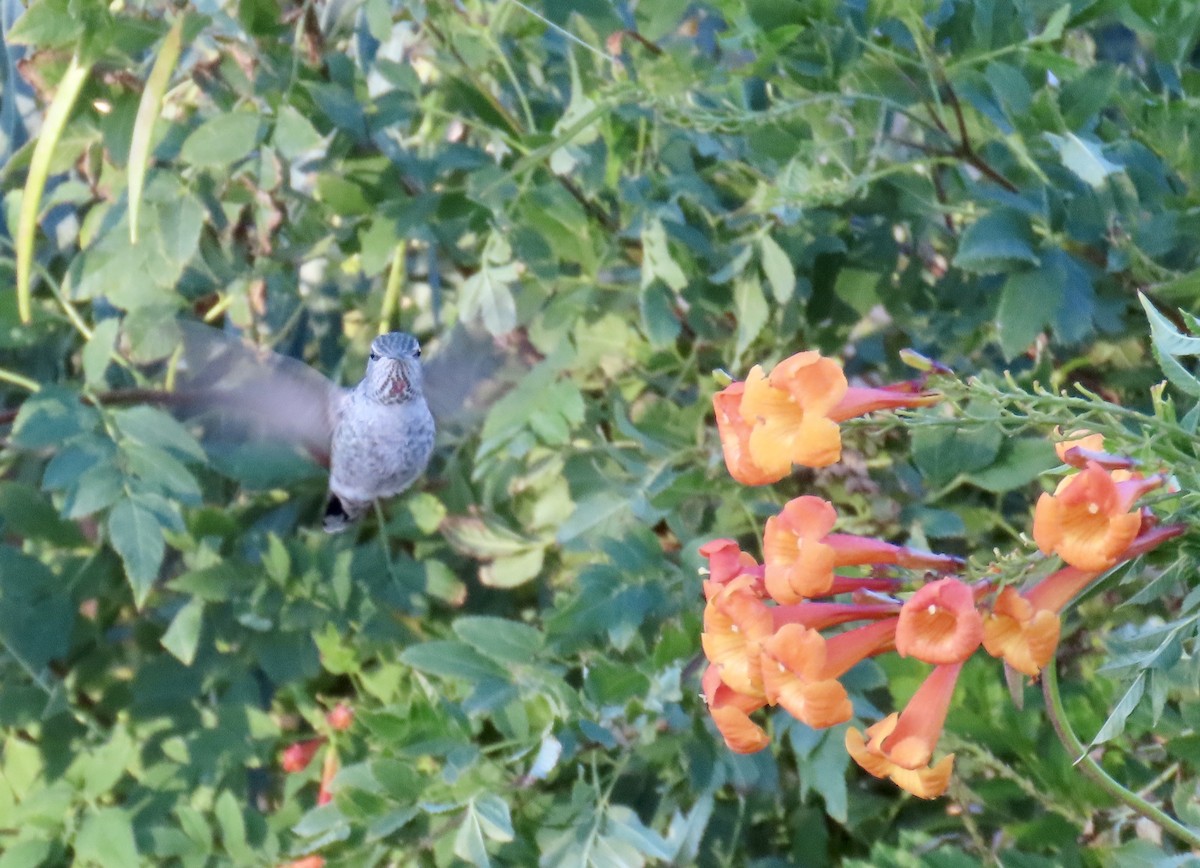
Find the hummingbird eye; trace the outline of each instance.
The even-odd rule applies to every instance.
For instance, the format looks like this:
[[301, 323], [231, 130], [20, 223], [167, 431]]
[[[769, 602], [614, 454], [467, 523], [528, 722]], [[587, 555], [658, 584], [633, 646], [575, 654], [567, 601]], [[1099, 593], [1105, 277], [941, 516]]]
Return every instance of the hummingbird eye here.
[[421, 356], [421, 352], [420, 348], [416, 348], [414, 351], [414, 356], [418, 358]]
[[372, 350], [369, 355], [369, 359], [372, 361], [376, 361], [380, 359], [380, 355], [377, 351]]

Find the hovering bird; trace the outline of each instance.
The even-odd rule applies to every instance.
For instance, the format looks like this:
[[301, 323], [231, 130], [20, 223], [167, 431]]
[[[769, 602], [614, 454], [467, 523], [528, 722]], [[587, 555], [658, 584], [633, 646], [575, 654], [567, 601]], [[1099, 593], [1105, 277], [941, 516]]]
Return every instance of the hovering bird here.
[[[426, 469], [434, 447], [435, 423], [427, 397], [425, 372], [417, 339], [403, 331], [379, 335], [372, 342], [364, 376], [357, 386], [342, 388], [303, 362], [252, 346], [212, 328], [193, 323], [180, 323], [184, 348], [178, 364], [176, 406], [183, 415], [232, 433], [235, 438], [273, 441], [299, 446], [329, 468], [329, 493], [322, 526], [329, 533], [341, 532], [364, 515], [376, 500], [395, 496], [411, 486]], [[463, 333], [432, 371], [441, 406], [462, 408], [486, 370], [493, 376], [500, 365], [494, 347]]]

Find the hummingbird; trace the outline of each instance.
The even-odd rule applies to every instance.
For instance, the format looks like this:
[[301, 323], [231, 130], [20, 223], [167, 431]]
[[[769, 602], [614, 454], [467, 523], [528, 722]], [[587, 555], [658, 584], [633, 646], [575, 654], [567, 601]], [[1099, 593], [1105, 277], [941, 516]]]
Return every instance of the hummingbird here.
[[331, 393], [332, 434], [331, 438], [329, 494], [322, 527], [329, 533], [342, 532], [370, 508], [376, 499], [394, 496], [408, 488], [424, 471], [432, 454], [436, 426], [424, 395], [420, 345], [412, 335], [402, 332], [390, 332], [373, 339], [364, 377], [353, 389]]
[[341, 387], [301, 361], [247, 345], [215, 329], [193, 323], [180, 323], [184, 346], [176, 383], [180, 399], [175, 404], [185, 417], [204, 419], [238, 438], [263, 439], [298, 445], [329, 468], [329, 488], [323, 523], [325, 532], [343, 532], [370, 509], [375, 500], [395, 496], [411, 486], [426, 469], [434, 447], [435, 422], [423, 389], [425, 381], [420, 345], [410, 333], [392, 332], [373, 338], [363, 379], [350, 389]]

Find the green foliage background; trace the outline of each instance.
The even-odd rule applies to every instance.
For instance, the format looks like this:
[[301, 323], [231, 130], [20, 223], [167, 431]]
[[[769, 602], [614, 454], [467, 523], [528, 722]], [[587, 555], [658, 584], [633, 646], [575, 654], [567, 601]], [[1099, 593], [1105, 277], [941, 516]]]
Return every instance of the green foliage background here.
[[[755, 491], [735, 485], [724, 470], [710, 415], [714, 368], [735, 375], [808, 347], [845, 359], [848, 373], [876, 382], [904, 376], [895, 354], [910, 345], [967, 375], [1013, 369], [1018, 383], [1082, 384], [1143, 408], [1159, 378], [1134, 290], [1149, 287], [1165, 311], [1198, 304], [1198, 8], [1185, 0], [858, 0], [423, 2], [104, 4], [91, 0], [36, 0], [4, 17], [0, 387], [16, 417], [0, 460], [0, 864], [270, 864], [318, 852], [332, 864], [695, 865], [870, 864], [1099, 864], [1178, 851], [1079, 775], [1030, 692], [1015, 709], [996, 662], [974, 661], [965, 673], [943, 746], [958, 750], [957, 783], [946, 800], [922, 804], [848, 766], [841, 738], [775, 717], [771, 752], [733, 757], [712, 730], [699, 694], [700, 543], [722, 535], [752, 542], [786, 498], [815, 492], [838, 503], [845, 529], [992, 560], [993, 546], [1024, 561], [1035, 476], [1054, 464], [1040, 430], [1007, 437], [986, 411], [1005, 395], [964, 392], [977, 411], [958, 427], [850, 426], [845, 464]], [[446, 432], [427, 481], [345, 538], [316, 530], [324, 479], [275, 455], [208, 456], [188, 431], [153, 406], [104, 404], [106, 390], [158, 384], [149, 366], [176, 345], [175, 318], [214, 313], [344, 381], [355, 380], [381, 322], [433, 339], [461, 319], [518, 339], [532, 367], [505, 397]], [[1126, 786], [1151, 788], [1182, 820], [1198, 825], [1192, 556], [1187, 544], [1080, 609], [1063, 653], [1068, 710], [1085, 739], [1116, 719], [1102, 761]], [[849, 675], [859, 717], [870, 723], [912, 694], [920, 667], [865, 664]], [[342, 763], [332, 803], [315, 806], [320, 763], [285, 776], [278, 755], [291, 742], [330, 734]], [[81, 88], [44, 160], [45, 197], [30, 197], [37, 130], [73, 75]], [[30, 322], [18, 317], [16, 255], [23, 204], [35, 218]], [[357, 712], [350, 731], [330, 733], [323, 715], [341, 700]], [[173, 38], [180, 53], [151, 71]]]

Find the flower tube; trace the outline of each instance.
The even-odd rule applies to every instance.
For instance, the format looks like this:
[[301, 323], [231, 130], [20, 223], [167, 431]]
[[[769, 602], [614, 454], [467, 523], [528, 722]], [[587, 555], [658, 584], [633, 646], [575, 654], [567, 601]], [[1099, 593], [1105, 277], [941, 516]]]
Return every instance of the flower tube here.
[[923, 552], [865, 537], [830, 533], [837, 519], [837, 512], [830, 503], [818, 497], [807, 495], [789, 501], [780, 514], [767, 519], [764, 535], [765, 586], [771, 597], [781, 603], [795, 603], [804, 599], [829, 594], [834, 586], [834, 569], [841, 566], [891, 564], [910, 568], [943, 570], [961, 567], [961, 558]]
[[895, 713], [867, 728], [865, 735], [854, 728], [847, 729], [845, 740], [846, 747], [852, 758], [866, 771], [876, 777], [887, 777], [903, 789], [920, 798], [931, 799], [942, 795], [948, 786], [953, 767], [954, 754], [946, 755], [934, 765], [930, 765], [934, 750], [941, 734], [962, 663], [935, 667], [910, 700], [903, 712]]

